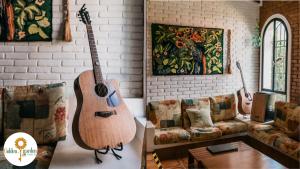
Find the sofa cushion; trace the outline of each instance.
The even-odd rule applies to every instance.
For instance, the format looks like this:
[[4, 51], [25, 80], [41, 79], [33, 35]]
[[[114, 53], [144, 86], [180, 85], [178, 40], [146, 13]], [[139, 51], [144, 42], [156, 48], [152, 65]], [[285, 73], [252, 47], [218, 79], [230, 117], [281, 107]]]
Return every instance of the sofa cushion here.
[[181, 127], [181, 112], [180, 101], [176, 100], [166, 100], [162, 101], [153, 101], [149, 103], [149, 120], [154, 124], [156, 128], [160, 128], [177, 127]]
[[[48, 169], [50, 165], [51, 160], [54, 152], [55, 146], [56, 145], [49, 145], [45, 146], [45, 145], [43, 146], [38, 146], [38, 152], [36, 157], [34, 161], [25, 167], [21, 167], [19, 168], [34, 169]], [[5, 158], [1, 158], [1, 155], [0, 157], [0, 169], [15, 169], [16, 167], [9, 163]], [[0, 153], [2, 153], [1, 150]]]
[[211, 97], [210, 98], [211, 112], [212, 120], [215, 122], [227, 120], [234, 119], [236, 116], [237, 111], [236, 104], [235, 95], [233, 94], [229, 94], [231, 95], [227, 95]]
[[284, 131], [294, 132], [299, 126], [300, 124], [300, 106], [296, 105], [297, 104], [282, 102], [276, 102], [275, 107], [276, 114], [275, 112], [274, 126], [278, 127]]
[[222, 133], [220, 129], [216, 127], [210, 127], [202, 128], [192, 127], [188, 130], [191, 135], [191, 140], [194, 141], [202, 141], [212, 139], [214, 139], [222, 136]]
[[254, 124], [249, 126], [249, 135], [250, 135], [260, 141], [270, 146], [274, 146], [274, 143], [277, 138], [285, 134], [278, 128], [274, 127], [271, 125], [258, 124]]
[[274, 147], [275, 147], [281, 151], [296, 159], [299, 159], [300, 161], [300, 144], [299, 142], [294, 140], [290, 138], [286, 135], [284, 134], [279, 135], [274, 142]]
[[228, 120], [226, 121], [221, 121], [214, 123], [215, 127], [217, 127], [222, 131], [222, 135], [233, 134], [247, 131], [247, 129], [248, 127], [246, 123], [236, 120]]
[[200, 99], [183, 99], [181, 104], [182, 114], [183, 124], [183, 128], [188, 129], [191, 127], [191, 123], [187, 113], [186, 110], [189, 109], [200, 109], [201, 105], [201, 104], [205, 103], [209, 103], [209, 99], [207, 98], [202, 98]]
[[38, 144], [45, 144], [55, 142], [60, 139], [65, 138], [66, 134], [66, 122], [67, 102], [65, 96], [65, 83], [56, 83], [58, 84], [40, 85], [23, 86], [11, 87], [6, 87], [4, 93], [4, 137], [5, 139], [13, 133], [22, 131], [32, 135]]
[[210, 107], [209, 102], [205, 102], [207, 103], [201, 103], [201, 105], [199, 109], [186, 109], [186, 111], [189, 117], [191, 123], [191, 127], [200, 127], [198, 128], [205, 127], [212, 127], [213, 125], [213, 124], [210, 113]]
[[170, 127], [172, 128], [156, 129], [155, 128], [155, 132], [154, 143], [155, 145], [164, 144], [176, 143], [189, 141], [190, 140], [190, 136], [189, 132], [183, 129], [184, 128], [176, 127]]

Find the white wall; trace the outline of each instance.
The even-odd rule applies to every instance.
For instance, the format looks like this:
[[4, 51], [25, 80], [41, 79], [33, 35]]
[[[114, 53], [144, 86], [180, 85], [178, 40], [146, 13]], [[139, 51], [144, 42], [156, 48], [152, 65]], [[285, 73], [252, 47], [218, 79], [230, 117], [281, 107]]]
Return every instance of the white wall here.
[[[250, 91], [258, 91], [259, 69], [259, 60], [258, 49], [254, 49], [251, 44], [251, 38], [255, 28], [256, 22], [259, 17], [259, 7], [257, 3], [253, 2], [200, 1], [158, 1], [148, 0], [147, 3], [147, 81], [146, 85], [147, 97], [147, 101], [178, 98], [196, 98], [224, 94], [235, 92], [242, 87], [240, 75], [235, 65], [235, 61], [239, 60], [244, 70], [244, 74], [247, 85]], [[227, 32], [230, 28], [232, 33], [231, 49], [233, 73], [231, 74], [204, 76], [206, 75], [188, 76], [152, 76], [152, 53], [151, 30], [151, 23], [159, 23], [190, 26], [223, 28], [225, 33], [224, 36], [224, 66], [226, 65], [227, 53]]]
[[60, 81], [66, 81], [69, 87], [71, 87], [75, 78], [83, 71], [92, 68], [87, 37], [85, 27], [76, 17], [76, 13], [85, 2], [90, 13], [100, 59], [102, 69], [104, 73], [104, 77], [110, 79], [112, 78], [120, 81], [121, 91], [124, 97], [142, 97], [143, 89], [143, 15], [143, 0], [70, 0], [71, 15], [71, 25], [73, 40], [71, 43], [61, 41], [62, 37], [62, 29], [61, 25], [63, 21], [62, 16], [62, 0], [53, 0], [53, 42], [14, 42], [0, 43], [0, 86], [37, 84], [50, 83]]

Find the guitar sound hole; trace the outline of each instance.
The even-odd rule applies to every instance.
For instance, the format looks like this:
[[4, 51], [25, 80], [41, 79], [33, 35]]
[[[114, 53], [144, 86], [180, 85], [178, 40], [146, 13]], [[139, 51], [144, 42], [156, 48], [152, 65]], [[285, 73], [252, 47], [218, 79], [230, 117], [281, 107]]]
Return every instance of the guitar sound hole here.
[[97, 94], [97, 95], [101, 97], [105, 97], [108, 93], [108, 89], [106, 85], [102, 83], [100, 83], [95, 86], [95, 91]]

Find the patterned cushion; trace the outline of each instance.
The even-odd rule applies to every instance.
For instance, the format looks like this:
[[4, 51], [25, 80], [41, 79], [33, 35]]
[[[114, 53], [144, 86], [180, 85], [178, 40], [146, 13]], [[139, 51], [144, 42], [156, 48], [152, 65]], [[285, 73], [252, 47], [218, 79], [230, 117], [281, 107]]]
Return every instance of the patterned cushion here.
[[34, 137], [38, 144], [45, 144], [55, 142], [60, 139], [65, 138], [66, 134], [66, 107], [67, 102], [65, 96], [65, 83], [57, 83], [59, 84], [43, 85], [20, 86], [14, 87], [6, 87], [4, 95], [4, 138], [6, 138], [13, 133], [22, 131], [28, 133]]
[[212, 127], [202, 128], [191, 127], [188, 131], [190, 132], [191, 136], [191, 140], [194, 141], [201, 141], [217, 138], [222, 136], [222, 133], [220, 129], [216, 127]]
[[276, 139], [282, 135], [284, 135], [284, 133], [277, 128], [270, 125], [265, 125], [262, 124], [258, 125], [253, 125], [249, 126], [249, 135], [253, 136], [253, 137], [262, 142], [268, 145], [273, 146]]
[[161, 128], [176, 127], [181, 127], [181, 114], [180, 101], [176, 100], [166, 100], [164, 101], [156, 101], [150, 102], [149, 107], [149, 120], [154, 124], [156, 128]]
[[274, 145], [274, 147], [296, 159], [299, 159], [300, 161], [300, 144], [299, 142], [294, 140], [283, 134], [282, 135], [278, 135], [280, 136], [275, 140]]
[[233, 94], [229, 95], [225, 95], [221, 96], [210, 97], [211, 110], [212, 120], [215, 122], [226, 120], [234, 119], [236, 116], [237, 109], [236, 106], [235, 95]]
[[274, 121], [274, 126], [281, 128], [283, 131], [287, 130], [291, 132], [295, 131], [299, 126], [300, 124], [300, 106], [299, 106], [295, 104], [283, 102], [276, 102], [275, 107], [276, 111], [275, 115], [276, 114]]
[[279, 128], [275, 127], [271, 125], [260, 124], [257, 124], [249, 126], [249, 134], [258, 140], [283, 152], [289, 155], [294, 158], [299, 159], [300, 159], [300, 143], [290, 138]]
[[[25, 167], [21, 167], [21, 168], [32, 169], [48, 169], [52, 158], [55, 147], [55, 145], [49, 145], [47, 146], [38, 146], [38, 151], [36, 159], [31, 163]], [[2, 159], [0, 155], [0, 169], [15, 169], [16, 167], [9, 163], [5, 158], [4, 156]], [[4, 152], [0, 151], [0, 154]]]
[[191, 108], [195, 109], [199, 109], [201, 105], [201, 103], [205, 102], [208, 103], [209, 103], [209, 99], [207, 98], [203, 98], [201, 99], [183, 99], [181, 104], [182, 112], [183, 124], [183, 128], [188, 129], [189, 129], [191, 125], [190, 120], [186, 111], [187, 109], [191, 109]]
[[186, 109], [186, 111], [189, 117], [191, 123], [191, 127], [201, 127], [199, 128], [206, 127], [212, 127], [213, 125], [213, 124], [210, 113], [210, 106], [209, 101], [200, 103], [201, 105], [199, 109]]
[[215, 127], [217, 127], [222, 131], [222, 135], [233, 134], [247, 131], [248, 126], [247, 125], [246, 123], [240, 121], [234, 120], [229, 120], [225, 121], [222, 121], [214, 123]]
[[172, 128], [159, 129], [155, 129], [155, 133], [154, 142], [155, 145], [164, 144], [176, 143], [189, 141], [190, 139], [190, 133], [185, 130], [179, 127], [170, 127]]

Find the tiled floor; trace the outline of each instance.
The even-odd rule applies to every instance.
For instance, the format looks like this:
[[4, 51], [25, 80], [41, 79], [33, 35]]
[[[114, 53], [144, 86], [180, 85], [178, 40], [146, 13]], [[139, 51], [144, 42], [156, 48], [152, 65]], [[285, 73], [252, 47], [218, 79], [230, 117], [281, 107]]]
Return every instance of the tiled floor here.
[[[188, 159], [186, 158], [178, 158], [170, 160], [165, 160], [161, 161], [161, 162], [163, 169], [187, 169], [188, 163]], [[147, 155], [147, 159], [146, 163], [147, 169], [158, 169], [156, 164], [153, 158], [152, 153], [148, 153]]]

